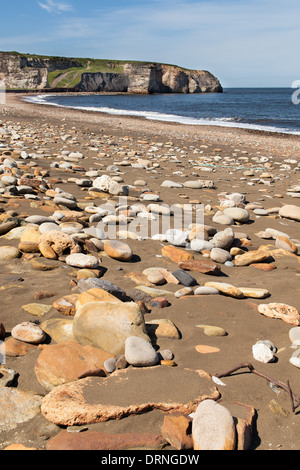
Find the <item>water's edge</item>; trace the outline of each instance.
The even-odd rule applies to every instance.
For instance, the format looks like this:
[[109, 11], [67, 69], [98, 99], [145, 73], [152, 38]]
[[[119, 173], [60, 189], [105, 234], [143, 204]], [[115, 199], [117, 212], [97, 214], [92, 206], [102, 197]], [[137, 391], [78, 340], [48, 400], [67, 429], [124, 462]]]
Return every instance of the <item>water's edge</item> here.
[[[192, 125], [199, 126], [203, 125], [208, 126], [215, 126], [231, 128], [239, 128], [249, 130], [253, 130], [265, 132], [277, 133], [293, 135], [300, 135], [300, 130], [293, 130], [282, 127], [277, 127], [269, 125], [264, 125], [254, 124], [247, 122], [241, 122], [238, 118], [232, 117], [204, 118], [197, 118], [193, 117], [146, 110], [141, 111], [137, 110], [123, 109], [119, 109], [111, 107], [99, 106], [80, 106], [72, 104], [68, 105], [56, 102], [52, 100], [60, 96], [56, 94], [40, 94], [35, 96], [29, 96], [23, 97], [24, 101], [37, 104], [77, 110], [88, 111], [114, 115], [140, 117], [151, 120], [159, 121], [182, 124], [183, 125]], [[71, 96], [68, 98], [76, 98], [76, 96]]]

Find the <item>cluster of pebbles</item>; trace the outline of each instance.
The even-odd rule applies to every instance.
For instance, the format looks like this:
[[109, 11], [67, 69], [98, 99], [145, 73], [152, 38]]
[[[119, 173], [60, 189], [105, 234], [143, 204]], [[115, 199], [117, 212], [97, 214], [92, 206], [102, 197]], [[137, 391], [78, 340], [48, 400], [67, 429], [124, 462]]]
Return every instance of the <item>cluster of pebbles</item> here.
[[[73, 425], [78, 417], [57, 417], [53, 411], [58, 405], [60, 388], [93, 377], [108, 378], [132, 368], [142, 369], [165, 366], [176, 370], [176, 355], [171, 348], [160, 348], [160, 342], [186, 340], [172, 318], [170, 306], [182, 301], [178, 309], [184, 309], [186, 299], [195, 302], [216, 298], [241, 300], [249, 299], [261, 315], [281, 320], [291, 328], [287, 333], [294, 351], [291, 355], [290, 364], [300, 368], [300, 318], [296, 304], [272, 300], [275, 293], [262, 284], [258, 287], [253, 268], [259, 273], [276, 270], [276, 261], [283, 257], [299, 262], [300, 187], [297, 181], [286, 183], [300, 168], [298, 159], [286, 158], [281, 161], [257, 154], [252, 156], [236, 148], [226, 157], [219, 148], [210, 150], [207, 144], [179, 146], [171, 142], [161, 142], [92, 133], [85, 129], [80, 133], [63, 125], [59, 129], [50, 125], [37, 128], [31, 124], [2, 121], [0, 125], [0, 262], [4, 266], [28, 263], [37, 275], [62, 267], [73, 275], [69, 291], [49, 304], [35, 302], [21, 306], [27, 315], [36, 316], [39, 320], [23, 321], [7, 327], [0, 314], [0, 337], [3, 341], [0, 352], [9, 364], [10, 357], [26, 356], [33, 349], [40, 352], [33, 371], [45, 392], [32, 415], [24, 412], [21, 422], [29, 420], [41, 410], [44, 417], [60, 426]], [[193, 422], [190, 449], [237, 447], [236, 432], [233, 418], [228, 410], [212, 400], [204, 400], [184, 415]], [[262, 338], [252, 345], [253, 360], [266, 364], [276, 362], [277, 347], [270, 338]], [[0, 370], [0, 382], [3, 400], [11, 400], [10, 391], [17, 374], [4, 364]], [[229, 334], [224, 328], [211, 324], [197, 324], [207, 337], [225, 337]], [[208, 345], [195, 345], [196, 351], [201, 354], [218, 352], [219, 348]], [[10, 417], [1, 412], [2, 430], [14, 429], [15, 423], [8, 424]], [[260, 200], [248, 201], [248, 189], [255, 187], [261, 195]], [[153, 310], [167, 312], [163, 317], [147, 321], [147, 315]], [[252, 269], [247, 282], [236, 273], [243, 267]], [[110, 262], [118, 276], [124, 271], [124, 287], [115, 281]], [[41, 291], [35, 300], [50, 299], [55, 292]], [[218, 190], [232, 178], [230, 192]], [[287, 189], [285, 194], [274, 192], [285, 181]], [[155, 258], [146, 253], [150, 244], [155, 247]], [[177, 212], [182, 215], [180, 228], [174, 222]], [[169, 436], [168, 444], [182, 447]], [[268, 197], [280, 202], [270, 206]], [[4, 289], [2, 311], [6, 309]], [[130, 291], [125, 287], [129, 282], [133, 287]]]

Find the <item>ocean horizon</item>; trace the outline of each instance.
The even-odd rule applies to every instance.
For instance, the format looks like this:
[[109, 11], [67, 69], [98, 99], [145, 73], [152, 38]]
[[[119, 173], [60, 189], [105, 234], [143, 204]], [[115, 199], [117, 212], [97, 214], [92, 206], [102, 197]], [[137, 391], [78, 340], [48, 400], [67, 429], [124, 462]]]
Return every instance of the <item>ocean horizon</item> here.
[[149, 95], [119, 94], [62, 94], [52, 93], [26, 97], [26, 101], [35, 103], [88, 111], [105, 113], [114, 115], [142, 117], [151, 120], [179, 123], [185, 125], [209, 125], [233, 128], [238, 128], [296, 135], [300, 135], [300, 105], [296, 105], [295, 94], [297, 90], [290, 88], [224, 88], [224, 93], [182, 94], [157, 94]]

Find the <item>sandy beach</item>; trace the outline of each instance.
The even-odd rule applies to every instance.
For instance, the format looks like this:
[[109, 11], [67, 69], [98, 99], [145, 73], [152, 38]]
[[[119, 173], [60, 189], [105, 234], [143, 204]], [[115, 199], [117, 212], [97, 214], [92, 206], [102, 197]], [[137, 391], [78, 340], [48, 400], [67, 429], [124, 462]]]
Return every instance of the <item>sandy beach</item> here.
[[[207, 241], [211, 241], [215, 233], [231, 228], [235, 236], [234, 241], [224, 249], [230, 256], [229, 263], [214, 261], [220, 268], [217, 274], [184, 269], [196, 282], [184, 296], [173, 295], [188, 285], [169, 282], [148, 285], [162, 292], [152, 297], [166, 298], [170, 304], [161, 308], [142, 296], [137, 279], [147, 268], [158, 267], [172, 273], [181, 269], [180, 264], [162, 253], [162, 247], [173, 245], [162, 239], [123, 239], [135, 255], [128, 261], [111, 258], [104, 250], [87, 243], [85, 247], [100, 260], [101, 279], [109, 281], [131, 296], [133, 290], [140, 293], [139, 303], [145, 322], [170, 321], [180, 335], [157, 334], [153, 343], [157, 351], [172, 351], [173, 359], [148, 367], [127, 367], [99, 377], [89, 374], [77, 381], [66, 381], [64, 392], [86, 401], [76, 416], [75, 398], [69, 408], [75, 413], [74, 422], [66, 412], [60, 424], [53, 410], [55, 399], [58, 411], [62, 405], [61, 396], [53, 396], [38, 379], [36, 363], [43, 349], [40, 344], [21, 354], [10, 353], [2, 367], [17, 372], [15, 384], [5, 390], [33, 392], [43, 402], [42, 411], [16, 424], [0, 410], [0, 422], [5, 423], [0, 434], [0, 450], [19, 444], [27, 448], [50, 450], [64, 446], [85, 446], [80, 440], [90, 433], [105, 433], [108, 448], [176, 450], [161, 430], [166, 416], [176, 412], [191, 419], [199, 403], [208, 397], [227, 409], [251, 435], [250, 443], [245, 444], [252, 450], [299, 450], [300, 407], [293, 411], [290, 391], [279, 386], [289, 384], [294, 396], [300, 398], [299, 369], [289, 361], [296, 349], [288, 333], [300, 323], [289, 323], [285, 317], [271, 318], [257, 310], [260, 304], [284, 304], [300, 311], [299, 269], [300, 235], [300, 219], [280, 215], [280, 210], [287, 205], [300, 207], [300, 136], [209, 126], [190, 126], [27, 103], [22, 95], [7, 93], [5, 105], [0, 105], [0, 166], [8, 159], [18, 164], [0, 175], [11, 175], [17, 179], [16, 187], [40, 180], [48, 187], [35, 186], [31, 197], [3, 189], [0, 195], [1, 224], [18, 219], [15, 228], [26, 225], [26, 219], [31, 216], [52, 217], [55, 212], [65, 211], [65, 222], [82, 223], [84, 228], [95, 226], [85, 208], [98, 206], [108, 200], [119, 202], [116, 196], [91, 191], [92, 187], [77, 180], [94, 180], [96, 175], [107, 175], [129, 188], [129, 204], [188, 205], [193, 212], [198, 204], [204, 206], [204, 225], [209, 227]], [[21, 249], [17, 258], [1, 260], [0, 285], [2, 306], [0, 320], [5, 329], [5, 344], [10, 337], [12, 329], [23, 322], [35, 322], [41, 325], [52, 319], [73, 321], [73, 317], [57, 310], [52, 304], [65, 296], [78, 295], [79, 268], [68, 265], [63, 257], [56, 259], [50, 270], [38, 270], [32, 261], [46, 261], [40, 251], [25, 252]], [[235, 287], [269, 292], [264, 298], [246, 294], [239, 298], [221, 291], [215, 295], [195, 295], [195, 289], [207, 283], [225, 283]], [[228, 195], [244, 195], [236, 205], [249, 213], [249, 219], [228, 224], [216, 222], [215, 215], [230, 207]], [[254, 359], [252, 348], [257, 342], [267, 340], [275, 346], [274, 359], [267, 363]], [[53, 201], [57, 188], [75, 197], [77, 204], [75, 211]], [[83, 420], [101, 405], [104, 414], [109, 412], [105, 407], [122, 409], [122, 413], [109, 415], [108, 420]], [[259, 250], [269, 254], [260, 260], [238, 267], [238, 257]], [[12, 229], [1, 235], [0, 246], [20, 247], [20, 238], [8, 237]], [[211, 379], [241, 365], [251, 364], [259, 375], [244, 367], [222, 378], [223, 386]], [[22, 307], [38, 303], [50, 307], [39, 316]], [[198, 252], [181, 248], [200, 261], [211, 260], [209, 251]], [[203, 180], [214, 183], [198, 189], [184, 183]], [[67, 162], [68, 152], [80, 153], [84, 158]], [[48, 334], [44, 343], [49, 347], [58, 343]], [[161, 184], [169, 180], [182, 185], [175, 188]], [[144, 199], [145, 194], [160, 196], [158, 200]], [[66, 432], [76, 425], [84, 432]], [[133, 215], [123, 209], [124, 217]], [[203, 325], [211, 327], [207, 332]], [[212, 327], [218, 327], [213, 335]]]

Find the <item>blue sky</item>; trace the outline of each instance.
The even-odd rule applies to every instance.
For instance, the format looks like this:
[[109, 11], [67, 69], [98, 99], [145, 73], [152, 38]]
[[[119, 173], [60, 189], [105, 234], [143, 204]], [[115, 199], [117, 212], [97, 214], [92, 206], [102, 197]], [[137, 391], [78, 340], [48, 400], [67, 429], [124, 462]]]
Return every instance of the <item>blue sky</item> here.
[[298, 47], [300, 36], [300, 0], [113, 0], [2, 0], [0, 30], [0, 50], [63, 56], [131, 60], [141, 60], [176, 64], [187, 68], [209, 70], [218, 77], [224, 87], [255, 87], [259, 86], [272, 87], [291, 87], [292, 81], [300, 79], [300, 72]]

